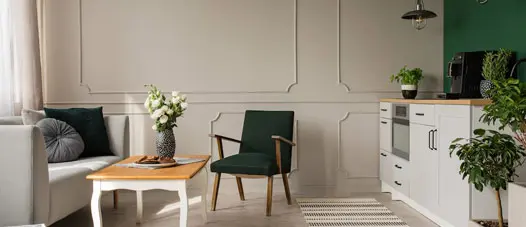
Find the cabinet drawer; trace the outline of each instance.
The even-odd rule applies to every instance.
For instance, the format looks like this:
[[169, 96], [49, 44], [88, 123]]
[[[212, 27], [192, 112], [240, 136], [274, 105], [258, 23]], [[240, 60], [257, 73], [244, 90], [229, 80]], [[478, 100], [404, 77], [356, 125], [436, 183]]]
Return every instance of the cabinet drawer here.
[[399, 192], [409, 197], [410, 195], [410, 173], [409, 162], [393, 155], [391, 160], [392, 162], [392, 183], [391, 185]]
[[435, 106], [433, 105], [417, 104], [411, 104], [410, 107], [410, 122], [415, 123], [423, 124], [427, 125], [434, 126], [435, 122], [435, 116], [434, 118], [435, 112]]
[[380, 117], [383, 118], [391, 119], [392, 117], [392, 112], [391, 103], [384, 102], [380, 102]]
[[393, 120], [389, 119], [380, 118], [379, 122], [380, 126], [379, 134], [380, 144], [380, 148], [383, 150], [387, 152], [391, 152], [392, 150], [392, 121]]
[[392, 166], [391, 153], [380, 150], [380, 180], [390, 185], [394, 185], [394, 184], [392, 180]]

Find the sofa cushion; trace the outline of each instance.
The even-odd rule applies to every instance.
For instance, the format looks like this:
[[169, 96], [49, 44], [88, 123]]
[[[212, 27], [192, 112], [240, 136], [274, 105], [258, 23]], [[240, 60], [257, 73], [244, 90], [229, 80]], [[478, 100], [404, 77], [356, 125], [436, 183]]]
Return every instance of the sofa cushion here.
[[42, 110], [38, 111], [29, 109], [22, 109], [21, 113], [22, 121], [24, 125], [37, 125], [35, 124], [46, 117], [44, 111]]
[[44, 137], [46, 150], [49, 163], [64, 162], [72, 161], [77, 159], [84, 150], [84, 143], [80, 135], [75, 130], [73, 127], [62, 121], [51, 118], [44, 118], [36, 124], [40, 129]]
[[[93, 172], [99, 170], [108, 166], [121, 160], [121, 158], [117, 156], [99, 156], [97, 157], [91, 157], [81, 158], [77, 160], [71, 162], [59, 163], [49, 163], [48, 168], [49, 166], [50, 178], [50, 182], [56, 179], [55, 178], [60, 176], [59, 172], [56, 173], [57, 175], [51, 172], [79, 168], [85, 168], [89, 169]], [[73, 169], [71, 172], [75, 172]], [[70, 171], [65, 171], [68, 172]]]
[[114, 154], [110, 150], [110, 146], [102, 111], [102, 106], [97, 108], [81, 108], [59, 109], [44, 108], [46, 117], [53, 118], [63, 121], [72, 126], [81, 136], [85, 145], [84, 151], [81, 155], [81, 157], [89, 157], [110, 155]]
[[0, 117], [0, 125], [22, 125], [23, 123], [22, 118], [19, 116], [9, 116], [7, 117]]
[[90, 203], [93, 185], [92, 182], [85, 177], [94, 171], [99, 170], [112, 164], [120, 160], [120, 158], [116, 156], [101, 156], [96, 157], [82, 158], [76, 161], [59, 163], [49, 163], [49, 170], [50, 194], [50, 206], [49, 223], [53, 223], [65, 217], [74, 211], [80, 209]]

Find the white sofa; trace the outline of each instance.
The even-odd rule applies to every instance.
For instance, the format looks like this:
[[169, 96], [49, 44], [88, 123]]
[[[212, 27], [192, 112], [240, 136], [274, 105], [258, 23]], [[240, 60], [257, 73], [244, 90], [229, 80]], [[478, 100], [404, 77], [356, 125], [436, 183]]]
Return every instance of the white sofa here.
[[88, 174], [105, 167], [120, 160], [129, 155], [129, 133], [127, 116], [104, 116], [111, 150], [116, 156], [105, 156], [84, 158], [71, 162], [48, 164], [43, 137], [37, 126], [23, 125], [21, 117], [0, 117], [0, 226], [35, 224], [43, 223], [49, 225], [90, 204], [93, 183], [85, 178]]

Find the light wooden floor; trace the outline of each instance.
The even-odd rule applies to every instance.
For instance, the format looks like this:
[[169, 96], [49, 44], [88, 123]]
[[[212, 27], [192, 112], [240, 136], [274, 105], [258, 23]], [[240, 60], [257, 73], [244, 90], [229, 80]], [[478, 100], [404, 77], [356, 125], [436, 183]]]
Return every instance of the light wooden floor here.
[[[217, 207], [217, 211], [208, 213], [208, 224], [203, 224], [200, 211], [200, 198], [198, 190], [190, 190], [189, 194], [190, 198], [189, 226], [195, 227], [199, 226], [214, 227], [266, 227], [274, 226], [293, 227], [307, 227], [300, 210], [295, 201], [292, 206], [287, 205], [286, 199], [281, 184], [281, 180], [276, 179], [272, 213], [271, 217], [265, 217], [265, 188], [261, 186], [261, 190], [246, 189], [245, 194], [246, 201], [240, 201], [237, 192], [237, 187], [235, 181], [223, 180], [221, 184]], [[402, 202], [390, 200], [390, 194], [378, 193], [357, 193], [347, 192], [346, 187], [302, 187], [299, 192], [293, 192], [293, 200], [297, 197], [360, 197], [375, 198], [390, 209], [410, 226], [415, 227], [436, 227], [436, 225]], [[150, 191], [144, 193], [144, 216], [146, 221], [139, 226], [148, 227], [178, 227], [178, 218], [179, 212], [177, 206], [178, 197], [176, 192]], [[135, 202], [135, 194], [130, 191], [120, 191], [119, 209], [113, 211], [111, 193], [105, 194], [102, 198], [102, 206], [103, 223], [105, 227], [126, 227], [135, 226], [136, 207]], [[50, 227], [92, 227], [90, 208], [86, 207], [56, 223]]]

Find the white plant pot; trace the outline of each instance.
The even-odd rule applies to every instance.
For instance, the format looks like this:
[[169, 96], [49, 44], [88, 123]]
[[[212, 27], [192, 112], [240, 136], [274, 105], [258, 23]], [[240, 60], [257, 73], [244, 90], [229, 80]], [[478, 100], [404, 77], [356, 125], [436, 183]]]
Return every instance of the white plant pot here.
[[401, 85], [401, 89], [404, 90], [418, 90], [418, 86], [416, 85]]
[[509, 226], [523, 226], [526, 222], [526, 215], [523, 213], [526, 209], [526, 183], [519, 183], [513, 182], [508, 184], [508, 220]]

